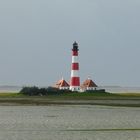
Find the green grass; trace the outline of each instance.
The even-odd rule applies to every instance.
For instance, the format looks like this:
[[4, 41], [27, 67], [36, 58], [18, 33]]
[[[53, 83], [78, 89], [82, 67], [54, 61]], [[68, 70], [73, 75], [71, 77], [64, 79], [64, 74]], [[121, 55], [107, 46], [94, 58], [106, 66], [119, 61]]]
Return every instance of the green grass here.
[[[116, 106], [125, 107], [123, 106], [130, 107], [140, 107], [140, 94], [126, 94], [128, 93], [120, 94], [101, 93], [68, 93], [57, 95], [38, 96], [29, 96], [18, 93], [0, 93], [0, 105], [22, 105], [48, 105], [52, 104], [57, 105], [81, 105], [79, 104], [86, 105], [101, 105], [112, 106]], [[125, 100], [125, 105], [124, 103]]]
[[136, 97], [140, 97], [140, 93], [115, 93], [121, 96]]
[[139, 101], [140, 97], [140, 94], [132, 94], [134, 93], [130, 94], [125, 93], [123, 94], [119, 94], [103, 93], [65, 93], [67, 94], [55, 95], [49, 95], [45, 97], [47, 98], [54, 99], [58, 99], [62, 100], [60, 99], [71, 100], [71, 99], [74, 100], [72, 99], [77, 100], [99, 100], [97, 99], [102, 100], [109, 100], [107, 99], [112, 100], [122, 100], [129, 99], [133, 99], [137, 100], [138, 99]]
[[[43, 98], [46, 97], [52, 97], [50, 96], [55, 97], [87, 97], [91, 96], [89, 97], [94, 96], [115, 96], [115, 95], [108, 93], [81, 93], [75, 92], [77, 93], [66, 93], [53, 95], [52, 93], [52, 95], [50, 94], [46, 96], [43, 96]], [[37, 96], [32, 96], [24, 95], [20, 93], [0, 93], [0, 97], [35, 97]], [[40, 97], [39, 95], [38, 97]]]
[[0, 93], [0, 98], [3, 97], [20, 97], [25, 96], [19, 93]]
[[59, 98], [57, 99], [63, 98], [61, 99], [65, 98], [68, 99], [66, 98], [74, 99], [72, 98], [79, 99], [77, 98], [82, 99], [94, 99], [98, 98], [100, 99], [104, 98], [102, 99], [106, 98], [110, 99], [110, 98], [114, 99], [118, 99], [133, 98], [140, 97], [140, 94], [138, 93], [118, 93], [114, 94], [108, 93], [85, 93], [87, 92], [81, 93], [76, 92], [74, 93], [65, 93], [56, 95], [52, 95], [50, 94], [46, 96], [32, 96], [24, 95], [20, 93], [0, 93], [0, 98], [7, 97], [12, 97], [10, 98], [14, 97], [14, 98], [18, 97], [22, 97], [37, 98]]
[[105, 98], [110, 98], [118, 96], [121, 96], [119, 95], [115, 95], [107, 93], [64, 93], [66, 94], [54, 95], [49, 95], [45, 97], [48, 98], [52, 98], [63, 99], [70, 100], [68, 99], [82, 100], [90, 100], [96, 99], [100, 98], [98, 99]]

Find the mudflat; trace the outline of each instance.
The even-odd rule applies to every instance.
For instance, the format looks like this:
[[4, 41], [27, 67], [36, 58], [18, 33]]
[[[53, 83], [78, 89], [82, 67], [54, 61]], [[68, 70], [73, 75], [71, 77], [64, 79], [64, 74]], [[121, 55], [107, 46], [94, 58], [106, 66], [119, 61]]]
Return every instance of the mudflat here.
[[98, 140], [136, 140], [140, 140], [140, 108], [136, 107], [114, 107], [108, 106], [86, 105], [50, 105], [46, 106], [0, 106], [0, 140], [57, 140]]

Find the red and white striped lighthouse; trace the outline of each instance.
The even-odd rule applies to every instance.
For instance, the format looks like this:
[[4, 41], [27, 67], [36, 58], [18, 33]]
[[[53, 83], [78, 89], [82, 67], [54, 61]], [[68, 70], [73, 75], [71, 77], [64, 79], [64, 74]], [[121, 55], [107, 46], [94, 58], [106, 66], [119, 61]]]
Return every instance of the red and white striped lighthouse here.
[[75, 42], [74, 41], [72, 52], [72, 60], [71, 73], [70, 88], [70, 90], [75, 91], [79, 91], [80, 89], [80, 84], [79, 69], [78, 54], [79, 49], [78, 48], [78, 44]]

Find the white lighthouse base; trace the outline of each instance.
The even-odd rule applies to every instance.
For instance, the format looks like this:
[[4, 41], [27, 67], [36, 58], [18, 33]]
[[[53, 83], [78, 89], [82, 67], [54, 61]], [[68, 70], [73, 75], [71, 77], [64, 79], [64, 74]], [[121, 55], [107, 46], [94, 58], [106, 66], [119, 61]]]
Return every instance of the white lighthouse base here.
[[80, 87], [78, 86], [70, 86], [70, 90], [73, 91], [80, 91]]

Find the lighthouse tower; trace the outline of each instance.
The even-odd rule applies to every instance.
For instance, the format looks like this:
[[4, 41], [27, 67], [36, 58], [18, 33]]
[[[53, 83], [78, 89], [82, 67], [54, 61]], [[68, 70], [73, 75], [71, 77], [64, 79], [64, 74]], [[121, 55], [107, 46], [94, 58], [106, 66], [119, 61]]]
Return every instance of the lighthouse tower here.
[[78, 48], [78, 44], [75, 42], [74, 41], [72, 52], [72, 60], [71, 73], [70, 88], [70, 90], [75, 91], [79, 91], [80, 89], [80, 84], [79, 69], [78, 54], [79, 49]]

